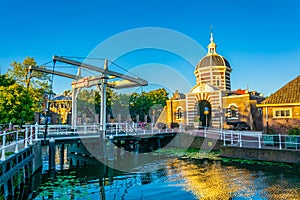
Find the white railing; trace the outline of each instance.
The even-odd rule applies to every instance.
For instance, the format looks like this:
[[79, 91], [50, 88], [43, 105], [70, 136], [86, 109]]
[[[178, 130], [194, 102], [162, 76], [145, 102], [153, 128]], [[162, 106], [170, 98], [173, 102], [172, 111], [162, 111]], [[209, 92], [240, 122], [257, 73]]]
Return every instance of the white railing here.
[[33, 143], [34, 135], [33, 129], [26, 127], [25, 129], [12, 131], [5, 131], [1, 132], [0, 137], [0, 148], [1, 156], [0, 161], [2, 161], [6, 160], [6, 154], [9, 152], [14, 153], [18, 153], [21, 149], [26, 148]]
[[226, 146], [231, 146], [229, 145], [243, 147], [264, 148], [273, 148], [281, 150], [284, 149], [291, 149], [300, 150], [300, 136], [295, 136], [276, 134], [272, 135], [266, 134], [262, 134], [258, 132], [249, 132], [225, 131], [227, 132], [223, 132], [223, 145]]

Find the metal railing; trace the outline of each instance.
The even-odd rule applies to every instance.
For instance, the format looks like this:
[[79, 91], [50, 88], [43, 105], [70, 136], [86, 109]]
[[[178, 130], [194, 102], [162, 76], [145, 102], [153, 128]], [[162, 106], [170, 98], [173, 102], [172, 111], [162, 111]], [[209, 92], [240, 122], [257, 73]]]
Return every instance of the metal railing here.
[[1, 156], [0, 161], [2, 161], [6, 160], [6, 154], [9, 152], [14, 153], [18, 153], [21, 149], [26, 148], [33, 143], [34, 133], [33, 128], [30, 128], [26, 127], [25, 129], [12, 131], [5, 131], [1, 132], [0, 137], [0, 148]]
[[[276, 135], [270, 135], [262, 134], [262, 132], [246, 131], [237, 131], [220, 129], [208, 128], [186, 130], [181, 127], [183, 126], [173, 129], [168, 128], [162, 129], [155, 128], [155, 124], [149, 124], [146, 126], [140, 126], [136, 123], [107, 123], [106, 128], [106, 133], [105, 137], [112, 137], [120, 135], [139, 135], [154, 134], [173, 133], [178, 132], [201, 137], [223, 140], [223, 146], [236, 146], [241, 147], [264, 148], [291, 149], [300, 150], [300, 136], [291, 136], [278, 134]], [[33, 125], [27, 125], [25, 129], [12, 131], [5, 131], [0, 133], [0, 148], [1, 156], [0, 160], [2, 161], [6, 159], [6, 153], [9, 152], [18, 153], [20, 149], [28, 147], [35, 140], [40, 140], [45, 137], [68, 136], [72, 137], [75, 134], [100, 134], [102, 131], [99, 124], [84, 124], [78, 125], [74, 131], [70, 125], [47, 125], [47, 131], [45, 130], [46, 126], [37, 124]]]
[[263, 148], [268, 149], [272, 148], [273, 149], [278, 149], [280, 150], [285, 149], [289, 149], [300, 150], [300, 136], [292, 135], [272, 134], [274, 135], [255, 133], [254, 131], [251, 135], [251, 132], [247, 132], [246, 135], [244, 132], [230, 131], [227, 131], [223, 132], [223, 145], [226, 146], [233, 146], [259, 148], [259, 149]]

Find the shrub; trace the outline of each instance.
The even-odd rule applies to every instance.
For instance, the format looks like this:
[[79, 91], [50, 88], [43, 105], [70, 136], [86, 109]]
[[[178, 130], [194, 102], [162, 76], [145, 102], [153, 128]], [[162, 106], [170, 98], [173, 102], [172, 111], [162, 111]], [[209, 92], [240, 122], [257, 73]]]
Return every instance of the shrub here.
[[293, 128], [288, 131], [288, 135], [300, 135], [300, 128], [296, 127]]
[[176, 122], [172, 122], [170, 125], [171, 128], [179, 128], [179, 124]]
[[158, 122], [157, 125], [158, 128], [161, 129], [166, 129], [166, 124], [161, 122]]

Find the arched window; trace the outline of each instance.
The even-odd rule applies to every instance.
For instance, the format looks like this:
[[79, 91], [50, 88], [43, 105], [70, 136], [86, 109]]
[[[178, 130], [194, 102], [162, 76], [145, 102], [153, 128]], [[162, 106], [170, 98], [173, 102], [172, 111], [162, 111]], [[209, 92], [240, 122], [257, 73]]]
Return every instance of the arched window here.
[[176, 120], [182, 120], [183, 118], [183, 109], [181, 106], [176, 108], [176, 114], [175, 112], [176, 118]]
[[227, 109], [227, 119], [230, 120], [234, 120], [239, 118], [239, 116], [238, 107], [234, 104], [230, 104]]

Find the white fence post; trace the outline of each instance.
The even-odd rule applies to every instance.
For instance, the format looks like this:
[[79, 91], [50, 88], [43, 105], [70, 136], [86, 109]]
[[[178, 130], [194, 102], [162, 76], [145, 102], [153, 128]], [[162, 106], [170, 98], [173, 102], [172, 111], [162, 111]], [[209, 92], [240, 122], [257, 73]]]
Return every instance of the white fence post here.
[[87, 132], [87, 125], [88, 124], [84, 123], [84, 134], [88, 133]]
[[25, 149], [28, 145], [28, 127], [26, 127], [25, 134]]
[[2, 154], [1, 161], [4, 161], [5, 159], [5, 152], [6, 138], [6, 131], [4, 131], [2, 137]]
[[151, 131], [153, 135], [153, 127], [154, 129], [153, 125], [155, 124], [151, 123]]
[[38, 140], [38, 130], [39, 132], [38, 127], [38, 123], [36, 121], [35, 128], [35, 140]]
[[258, 142], [259, 150], [261, 147], [261, 139], [259, 133], [258, 135]]
[[30, 140], [29, 144], [32, 145], [33, 129], [33, 126], [31, 124], [30, 129]]
[[19, 133], [17, 130], [16, 134], [16, 138], [15, 141], [16, 145], [15, 148], [15, 152], [13, 153], [18, 153], [18, 137]]
[[242, 147], [242, 135], [240, 131], [239, 133], [239, 137], [240, 147]]
[[279, 149], [282, 150], [282, 143], [281, 138], [281, 134], [279, 134]]

